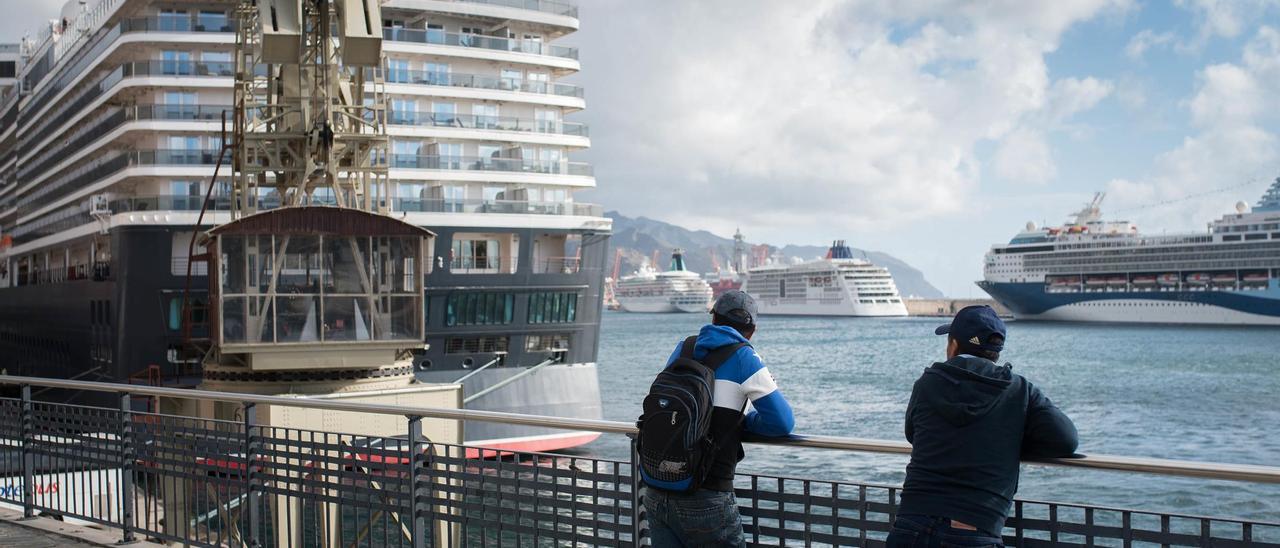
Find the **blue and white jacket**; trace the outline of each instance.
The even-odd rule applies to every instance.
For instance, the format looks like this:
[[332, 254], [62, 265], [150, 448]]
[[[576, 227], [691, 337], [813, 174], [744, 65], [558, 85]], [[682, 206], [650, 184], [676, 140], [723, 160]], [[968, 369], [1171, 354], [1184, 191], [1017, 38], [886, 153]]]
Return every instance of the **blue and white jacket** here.
[[[736, 465], [743, 455], [740, 439], [742, 430], [762, 436], [776, 437], [789, 435], [795, 426], [791, 407], [777, 387], [773, 378], [752, 346], [744, 346], [716, 369], [711, 430], [719, 441], [721, 449], [703, 485], [708, 490], [731, 491]], [[733, 328], [727, 326], [705, 325], [699, 332], [694, 353], [694, 360], [701, 360], [711, 351], [728, 345], [749, 342]], [[684, 341], [680, 341], [667, 361], [668, 367], [679, 355]], [[746, 404], [746, 418], [740, 414]]]

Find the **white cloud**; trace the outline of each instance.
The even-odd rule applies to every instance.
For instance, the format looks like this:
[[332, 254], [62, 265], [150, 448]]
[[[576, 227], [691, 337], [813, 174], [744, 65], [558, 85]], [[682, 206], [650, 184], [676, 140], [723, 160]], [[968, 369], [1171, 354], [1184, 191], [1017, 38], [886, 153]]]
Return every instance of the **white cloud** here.
[[1005, 180], [1037, 184], [1046, 183], [1056, 175], [1056, 171], [1051, 152], [1043, 134], [1034, 130], [1018, 129], [1008, 134], [1002, 141], [994, 156], [995, 173]]
[[1132, 59], [1137, 60], [1141, 59], [1147, 51], [1153, 47], [1164, 46], [1168, 45], [1174, 41], [1175, 35], [1171, 32], [1165, 32], [1157, 33], [1149, 29], [1144, 29], [1132, 37], [1126, 46], [1125, 51], [1126, 55]]
[[1123, 1], [974, 3], [937, 0], [817, 1], [809, 2], [608, 2], [588, 7], [608, 16], [583, 21], [584, 75], [591, 103], [585, 116], [611, 132], [594, 134], [592, 156], [601, 185], [597, 199], [625, 211], [728, 231], [741, 222], [767, 233], [841, 235], [874, 225], [905, 223], [965, 207], [982, 171], [974, 146], [987, 141], [1002, 142], [1008, 160], [995, 169], [1044, 181], [1054, 171], [1044, 134], [1071, 115], [1093, 106], [1110, 92], [1111, 84], [1090, 78], [1052, 82], [1044, 60], [1070, 25], [1128, 5]]
[[1280, 0], [1177, 0], [1176, 4], [1192, 13], [1196, 23], [1196, 34], [1191, 39], [1179, 41], [1174, 48], [1184, 53], [1198, 51], [1213, 38], [1235, 38], [1246, 32], [1253, 22], [1260, 21], [1268, 11], [1280, 8]]
[[[1278, 118], [1277, 108], [1280, 95], [1280, 34], [1272, 27], [1261, 27], [1246, 45], [1238, 62], [1209, 65], [1198, 73], [1195, 93], [1185, 104], [1197, 133], [1187, 137], [1176, 147], [1158, 156], [1149, 175], [1139, 180], [1114, 180], [1108, 187], [1114, 202], [1126, 207], [1199, 195], [1213, 190], [1255, 181], [1257, 190], [1265, 187], [1280, 165], [1280, 139], [1267, 127]], [[1162, 227], [1182, 229], [1200, 227], [1211, 219], [1229, 211], [1231, 204], [1240, 199], [1252, 200], [1257, 197], [1238, 191], [1178, 202], [1171, 206], [1141, 211], [1140, 217]]]

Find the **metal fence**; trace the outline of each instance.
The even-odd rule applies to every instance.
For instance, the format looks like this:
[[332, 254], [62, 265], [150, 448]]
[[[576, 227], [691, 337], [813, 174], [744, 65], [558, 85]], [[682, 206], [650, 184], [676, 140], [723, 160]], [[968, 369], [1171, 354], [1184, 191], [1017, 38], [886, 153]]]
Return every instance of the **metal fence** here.
[[[20, 388], [17, 397], [0, 398], [0, 504], [22, 508], [27, 516], [43, 514], [120, 529], [123, 541], [146, 539], [196, 546], [633, 546], [647, 544], [647, 533], [632, 461], [483, 449], [433, 441], [423, 436], [423, 420], [476, 420], [625, 434], [633, 428], [624, 423], [447, 409], [418, 408], [72, 381], [0, 377], [0, 385]], [[826, 546], [881, 546], [897, 509], [901, 489], [893, 486], [741, 473], [735, 485], [748, 542], [753, 545]], [[1012, 546], [1280, 546], [1280, 523], [1018, 499], [1007, 523], [1005, 541]], [[259, 406], [287, 406], [405, 416], [404, 435], [386, 437], [269, 426], [258, 420]], [[1280, 468], [1095, 456], [1051, 463], [1280, 484]], [[234, 421], [158, 414], [144, 400], [153, 397], [182, 398], [237, 408]], [[31, 386], [117, 392], [120, 405], [109, 408], [34, 401]], [[787, 442], [799, 446], [902, 453], [902, 443], [808, 436]]]

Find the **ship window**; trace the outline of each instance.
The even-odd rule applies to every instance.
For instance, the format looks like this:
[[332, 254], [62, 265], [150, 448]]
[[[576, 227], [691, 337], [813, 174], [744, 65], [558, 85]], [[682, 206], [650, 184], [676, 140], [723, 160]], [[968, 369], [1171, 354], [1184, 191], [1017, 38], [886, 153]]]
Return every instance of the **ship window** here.
[[526, 351], [531, 352], [562, 350], [569, 348], [569, 334], [544, 334], [542, 335], [527, 335], [525, 347]]
[[509, 338], [504, 336], [502, 337], [478, 337], [450, 338], [445, 341], [445, 354], [468, 354], [483, 353], [506, 352], [508, 348]]
[[445, 326], [472, 325], [503, 325], [511, 323], [513, 319], [514, 303], [514, 294], [508, 293], [452, 293], [446, 301], [445, 320]]
[[159, 14], [158, 21], [159, 30], [164, 31], [177, 31], [184, 32], [191, 31], [190, 18], [186, 10], [168, 9], [162, 9]]
[[201, 10], [197, 17], [197, 30], [209, 32], [227, 32], [231, 31], [226, 12], [220, 11]]
[[551, 323], [571, 323], [575, 321], [578, 294], [574, 292], [537, 292], [529, 295], [528, 302], [528, 323], [532, 324]]
[[1246, 234], [1244, 237], [1245, 240], [1261, 240], [1266, 239], [1267, 235], [1264, 233], [1254, 233], [1250, 234]]
[[1239, 235], [1225, 235], [1222, 240], [1225, 241], [1239, 241], [1241, 240], [1241, 236]]
[[0, 61], [0, 78], [12, 78], [16, 77], [16, 61]]

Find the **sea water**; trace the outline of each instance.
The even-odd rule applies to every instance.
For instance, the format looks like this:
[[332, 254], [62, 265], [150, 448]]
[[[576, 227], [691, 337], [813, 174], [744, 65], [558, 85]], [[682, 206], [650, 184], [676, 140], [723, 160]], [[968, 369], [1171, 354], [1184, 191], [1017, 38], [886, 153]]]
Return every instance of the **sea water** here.
[[[1280, 466], [1280, 328], [1101, 325], [1011, 321], [1003, 359], [1042, 390], [1078, 425], [1082, 453]], [[904, 440], [903, 417], [913, 383], [928, 365], [943, 358], [945, 339], [932, 333], [945, 318], [832, 318], [764, 317], [752, 342], [795, 410], [797, 433]], [[1043, 466], [1024, 465], [1018, 495], [1023, 498], [1280, 522], [1280, 486]], [[602, 319], [599, 372], [605, 419], [634, 422], [650, 382], [676, 345], [710, 318], [702, 314], [632, 314], [608, 311]], [[907, 459], [903, 456], [751, 445], [739, 471], [866, 483], [901, 484]], [[591, 455], [625, 459], [629, 451], [626, 438], [607, 434], [583, 449]]]

